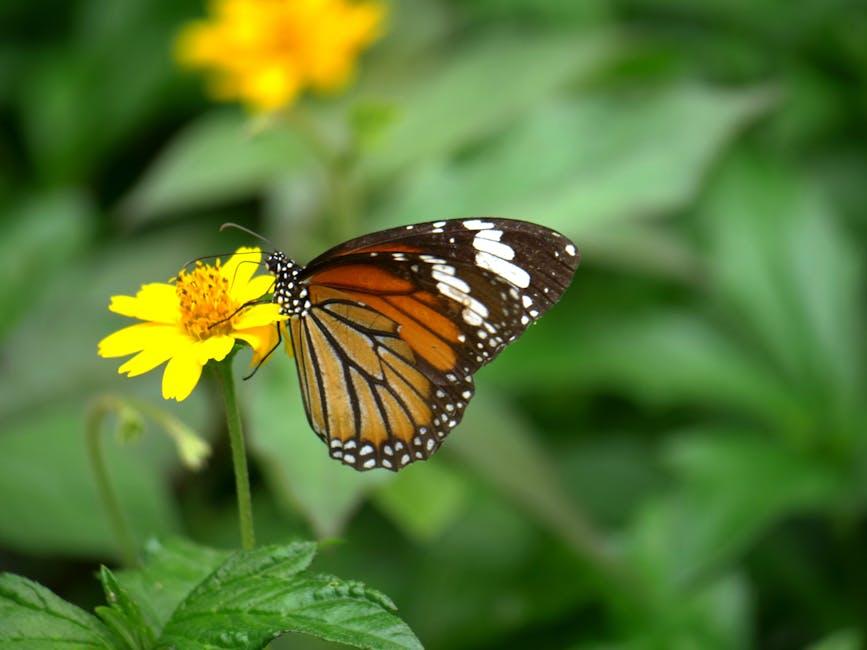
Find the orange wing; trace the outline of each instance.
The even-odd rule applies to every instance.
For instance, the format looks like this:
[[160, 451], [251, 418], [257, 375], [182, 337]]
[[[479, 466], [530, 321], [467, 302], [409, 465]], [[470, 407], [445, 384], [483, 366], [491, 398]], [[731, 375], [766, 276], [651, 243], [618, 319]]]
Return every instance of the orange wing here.
[[430, 345], [436, 336], [431, 334], [420, 340], [408, 332], [404, 311], [361, 303], [349, 293], [323, 287], [311, 287], [311, 302], [315, 305], [306, 316], [290, 320], [290, 329], [304, 401], [311, 426], [328, 445], [331, 456], [359, 470], [382, 467], [396, 471], [414, 461], [428, 458], [439, 446], [442, 440], [459, 421], [473, 392], [472, 376], [441, 382], [428, 359], [441, 360]]

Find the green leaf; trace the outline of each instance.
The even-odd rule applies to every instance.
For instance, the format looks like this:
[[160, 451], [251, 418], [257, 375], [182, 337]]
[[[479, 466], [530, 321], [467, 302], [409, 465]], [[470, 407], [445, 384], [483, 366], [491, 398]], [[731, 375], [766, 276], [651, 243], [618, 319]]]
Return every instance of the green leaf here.
[[687, 403], [705, 407], [733, 409], [759, 418], [784, 432], [802, 430], [810, 420], [810, 413], [784, 380], [762, 359], [696, 314], [671, 311], [635, 311], [627, 320], [619, 316], [590, 316], [578, 323], [567, 317], [550, 319], [541, 324], [545, 337], [528, 336], [527, 346], [516, 346], [493, 380], [508, 386], [531, 390], [540, 383], [552, 390], [578, 385], [615, 390], [647, 404], [672, 406]]
[[180, 538], [174, 538], [163, 542], [151, 538], [144, 547], [144, 561], [141, 569], [121, 571], [118, 575], [118, 581], [141, 608], [142, 616], [154, 637], [158, 637], [171, 615], [189, 593], [227, 559], [229, 552], [216, 550], [195, 544]]
[[372, 84], [364, 90], [380, 99], [400, 107], [400, 112], [371, 147], [362, 163], [364, 172], [377, 181], [401, 171], [418, 162], [449, 154], [495, 132], [569, 83], [587, 77], [611, 59], [616, 50], [616, 40], [610, 36], [590, 37], [558, 32], [538, 33], [522, 32], [507, 34], [495, 34], [473, 40], [472, 44], [454, 51], [443, 64], [430, 66], [420, 75], [415, 64], [410, 79], [398, 77], [392, 84], [390, 76], [379, 88]]
[[107, 567], [101, 566], [99, 576], [109, 607], [98, 607], [97, 612], [109, 627], [117, 634], [126, 640], [129, 646], [134, 649], [148, 650], [153, 645], [155, 638], [152, 630], [145, 621], [141, 610], [137, 602], [131, 598], [129, 593], [120, 585], [115, 577]]
[[578, 504], [574, 503], [557, 476], [557, 470], [542, 448], [534, 441], [538, 438], [506, 402], [481, 386], [467, 412], [460, 430], [450, 437], [446, 448], [460, 457], [474, 472], [489, 482], [543, 525], [555, 532], [578, 553], [592, 562], [605, 563], [608, 557], [607, 541], [601, 538]]
[[167, 623], [157, 647], [168, 648], [196, 643], [203, 648], [261, 648], [272, 639], [285, 632], [299, 632], [363, 648], [397, 649], [422, 647], [409, 628], [391, 613], [395, 607], [387, 597], [359, 583], [326, 576], [313, 576], [304, 571], [315, 553], [315, 544], [299, 542], [285, 546], [269, 546], [232, 555], [182, 602]]
[[326, 447], [311, 429], [305, 414], [293, 359], [286, 359], [281, 351], [276, 351], [273, 360], [258, 371], [255, 388], [247, 391], [250, 417], [249, 435], [251, 451], [262, 468], [275, 495], [288, 508], [300, 511], [308, 520], [318, 536], [322, 538], [338, 535], [352, 513], [371, 489], [391, 479], [393, 474], [384, 470], [361, 473], [330, 458]]
[[735, 157], [722, 171], [708, 198], [704, 216], [713, 239], [712, 261], [716, 285], [725, 304], [746, 331], [770, 356], [787, 379], [800, 388], [802, 398], [814, 412], [818, 429], [858, 426], [844, 421], [858, 407], [863, 395], [863, 295], [862, 266], [855, 247], [840, 228], [830, 207], [811, 183], [780, 164], [751, 154]]
[[680, 480], [676, 489], [649, 502], [629, 538], [634, 559], [657, 585], [667, 585], [666, 590], [676, 590], [716, 568], [735, 559], [769, 528], [788, 515], [817, 511], [834, 503], [846, 492], [845, 480], [834, 467], [767, 441], [757, 434], [750, 436], [724, 430], [712, 433], [696, 432], [676, 438], [669, 446], [667, 456]]
[[751, 623], [752, 619], [750, 585], [746, 578], [738, 573], [730, 573], [666, 597], [657, 595], [643, 619], [629, 621], [632, 635], [626, 647], [646, 647], [649, 639], [653, 641], [651, 647], [678, 648], [739, 648], [750, 647], [752, 638]]
[[[685, 205], [694, 195], [706, 169], [741, 126], [768, 108], [771, 99], [767, 89], [732, 92], [703, 86], [681, 85], [635, 97], [599, 92], [577, 99], [543, 103], [496, 143], [465, 160], [436, 163], [417, 168], [403, 187], [376, 217], [377, 226], [403, 223], [411, 215], [429, 215], [432, 204], [440, 215], [492, 214], [529, 218], [562, 231], [583, 246], [585, 240], [602, 239], [614, 223], [668, 213]], [[522, 84], [508, 84], [519, 89]]]
[[460, 516], [465, 504], [469, 487], [459, 475], [442, 463], [439, 456], [430, 461], [414, 466], [411, 471], [404, 471], [374, 493], [374, 501], [381, 511], [387, 515], [410, 536], [421, 542], [430, 542], [439, 537]]
[[172, 12], [152, 3], [130, 2], [110, 8], [88, 0], [70, 10], [67, 31], [62, 39], [55, 39], [26, 56], [28, 63], [17, 98], [19, 116], [30, 154], [40, 175], [51, 183], [87, 180], [96, 170], [102, 175], [105, 163], [112, 164], [118, 145], [124, 147], [121, 157], [136, 147], [134, 143], [162, 117], [159, 112], [166, 105], [176, 110], [182, 95], [177, 83], [177, 70], [168, 45], [177, 27], [180, 12]]
[[216, 111], [206, 115], [188, 127], [163, 151], [124, 201], [123, 210], [136, 222], [148, 221], [158, 217], [215, 206], [225, 202], [253, 196], [274, 180], [307, 160], [306, 150], [295, 133], [284, 126], [273, 124], [256, 133], [249, 118], [236, 111]]
[[97, 648], [116, 649], [114, 640], [104, 625], [94, 617], [75, 606], [63, 600], [44, 587], [25, 578], [4, 572], [0, 577], [0, 646], [20, 650], [51, 650], [58, 647], [76, 649]]

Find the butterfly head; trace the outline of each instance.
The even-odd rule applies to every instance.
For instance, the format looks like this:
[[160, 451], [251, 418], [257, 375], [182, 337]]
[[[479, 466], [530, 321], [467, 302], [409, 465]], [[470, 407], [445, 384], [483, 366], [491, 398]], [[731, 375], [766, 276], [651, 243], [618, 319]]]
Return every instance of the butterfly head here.
[[265, 263], [268, 271], [273, 275], [278, 276], [285, 271], [286, 267], [288, 267], [290, 262], [291, 262], [285, 254], [279, 251], [275, 251], [268, 254], [265, 260]]
[[267, 256], [265, 263], [269, 272], [275, 276], [274, 296], [273, 300], [281, 306], [281, 313], [292, 316], [304, 316], [310, 306], [307, 287], [297, 281], [297, 277], [303, 268], [280, 251], [275, 251]]

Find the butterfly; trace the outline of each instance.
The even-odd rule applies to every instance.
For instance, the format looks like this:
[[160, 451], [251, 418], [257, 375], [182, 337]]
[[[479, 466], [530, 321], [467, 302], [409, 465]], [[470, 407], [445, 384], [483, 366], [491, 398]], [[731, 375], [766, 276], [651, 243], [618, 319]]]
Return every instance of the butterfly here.
[[308, 421], [315, 432], [327, 444], [330, 456], [360, 471], [381, 468], [396, 471], [432, 455], [461, 420], [474, 393], [473, 374], [496, 357], [559, 299], [570, 283], [579, 263], [578, 250], [568, 238], [550, 229], [523, 221], [493, 218], [473, 218], [420, 223], [369, 234], [335, 246], [303, 267], [279, 251], [266, 256], [266, 267], [275, 278], [271, 299], [280, 306], [291, 342]]

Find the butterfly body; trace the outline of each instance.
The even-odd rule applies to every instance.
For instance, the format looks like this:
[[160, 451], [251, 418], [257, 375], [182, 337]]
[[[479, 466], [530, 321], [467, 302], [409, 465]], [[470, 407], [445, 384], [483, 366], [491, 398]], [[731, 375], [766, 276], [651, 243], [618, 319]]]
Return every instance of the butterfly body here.
[[297, 279], [304, 268], [280, 251], [269, 254], [266, 260], [266, 267], [275, 277], [275, 283], [273, 291], [273, 302], [279, 304], [283, 315], [294, 317], [306, 317], [311, 306], [307, 287]]
[[275, 280], [273, 299], [286, 317], [308, 418], [313, 429], [328, 446], [331, 456], [359, 470], [381, 467], [395, 471], [432, 455], [460, 420], [473, 393], [473, 374], [516, 338], [563, 294], [578, 265], [578, 252], [568, 239], [552, 230], [526, 222], [501, 219], [465, 219], [416, 224], [360, 237], [330, 249], [303, 268], [278, 251], [265, 261]]

